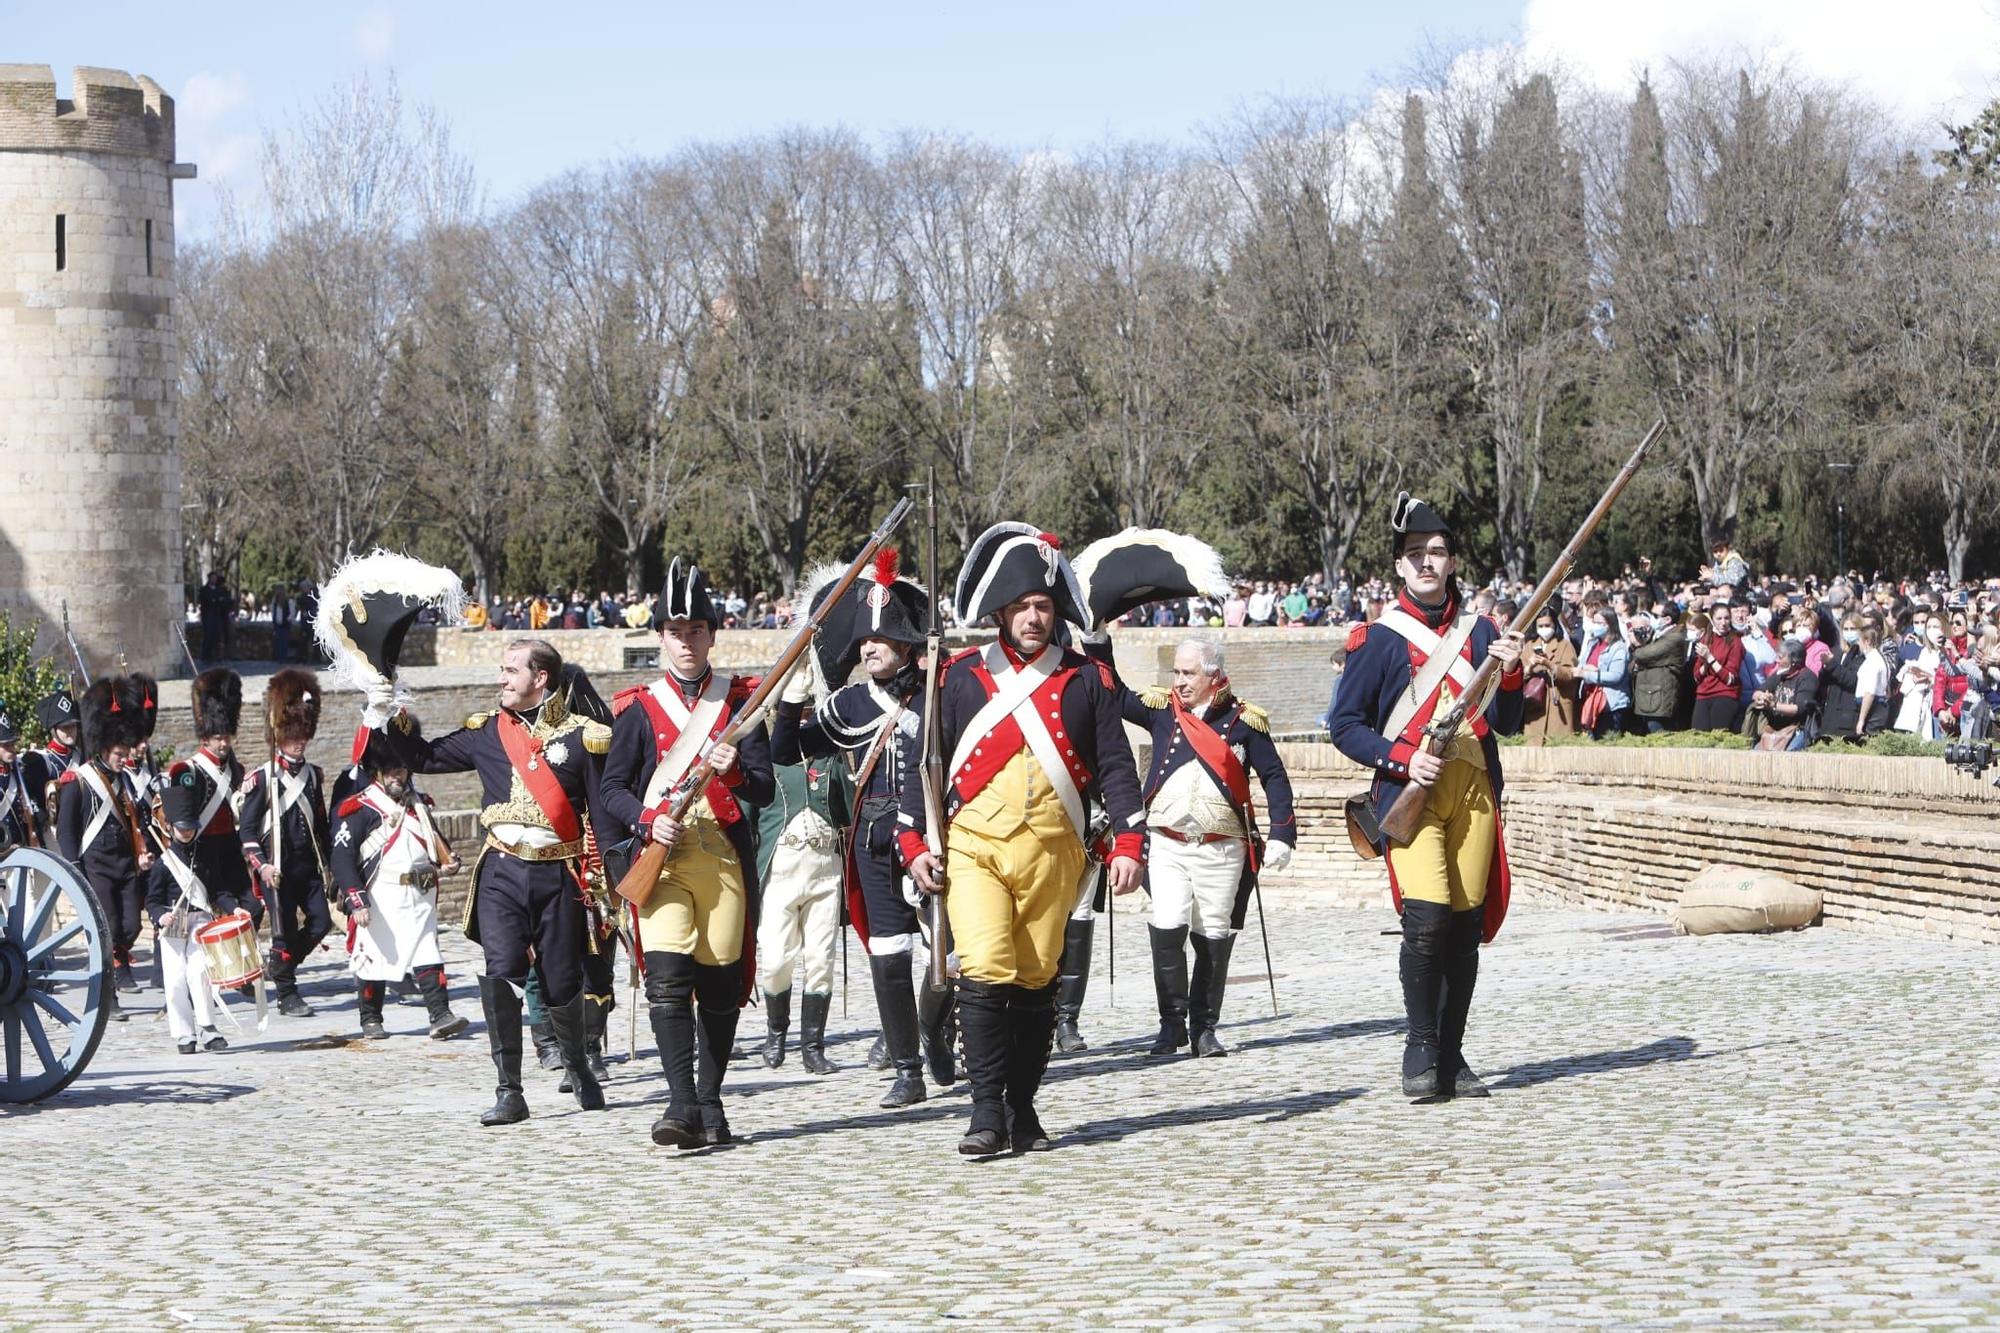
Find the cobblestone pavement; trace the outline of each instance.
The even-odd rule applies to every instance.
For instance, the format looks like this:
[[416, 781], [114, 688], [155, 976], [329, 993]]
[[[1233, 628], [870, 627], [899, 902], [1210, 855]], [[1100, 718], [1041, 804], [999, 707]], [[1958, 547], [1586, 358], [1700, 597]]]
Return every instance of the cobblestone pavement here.
[[652, 1147], [645, 1133], [663, 1089], [652, 1058], [616, 1067], [609, 1114], [578, 1113], [545, 1073], [529, 1071], [533, 1120], [512, 1130], [481, 1130], [473, 1120], [491, 1096], [484, 1039], [429, 1043], [414, 1004], [392, 1006], [390, 1042], [352, 1042], [353, 1007], [327, 954], [311, 974], [319, 1018], [282, 1020], [223, 1054], [179, 1057], [151, 1012], [113, 1029], [90, 1071], [57, 1100], [0, 1115], [8, 1182], [0, 1323], [169, 1328], [358, 1325], [471, 1327], [1102, 1326], [1418, 1327], [1423, 1326], [1939, 1326], [2000, 1322], [2000, 1106], [1989, 1064], [2000, 952], [1817, 931], [1783, 937], [1672, 938], [1657, 918], [1522, 909], [1488, 951], [1468, 1050], [1497, 1091], [1488, 1101], [1413, 1108], [1394, 1092], [1400, 1013], [1388, 914], [1284, 908], [1272, 920], [1283, 1014], [1273, 1020], [1254, 931], [1239, 946], [1224, 1029], [1229, 1059], [1152, 1061], [1141, 1053], [1153, 1027], [1142, 921], [1120, 917], [1114, 1008], [1101, 936], [1085, 1024], [1090, 1053], [1056, 1059], [1042, 1104], [1060, 1151], [981, 1164], [957, 1158], [963, 1091], [901, 1113], [876, 1109], [884, 1078], [860, 1067], [874, 1021], [857, 954], [849, 1018], [834, 1018], [834, 1077], [735, 1064], [726, 1090], [740, 1147], [688, 1155]]

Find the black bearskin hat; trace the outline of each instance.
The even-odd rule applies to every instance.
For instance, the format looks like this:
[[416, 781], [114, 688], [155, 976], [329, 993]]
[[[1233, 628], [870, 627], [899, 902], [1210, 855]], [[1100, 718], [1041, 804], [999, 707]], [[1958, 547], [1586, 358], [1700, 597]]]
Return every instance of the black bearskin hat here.
[[959, 623], [969, 626], [1030, 594], [1042, 593], [1052, 598], [1058, 618], [1078, 624], [1088, 624], [1083, 591], [1056, 537], [1024, 523], [1002, 522], [987, 528], [968, 550], [958, 578], [955, 601]]
[[196, 677], [191, 688], [196, 739], [219, 735], [234, 735], [239, 731], [242, 703], [242, 681], [236, 672], [227, 668], [213, 668]]
[[139, 740], [150, 741], [157, 727], [159, 712], [159, 691], [157, 682], [152, 676], [142, 673], [132, 673], [127, 678], [140, 705], [143, 730]]
[[144, 707], [138, 690], [128, 677], [101, 677], [86, 690], [80, 704], [82, 743], [85, 753], [92, 758], [100, 758], [112, 748], [135, 745], [145, 738]]
[[677, 556], [671, 563], [655, 606], [651, 624], [654, 630], [662, 630], [667, 621], [676, 619], [705, 620], [714, 628], [720, 628], [721, 616], [711, 596], [711, 589], [705, 571]]
[[285, 742], [309, 741], [315, 736], [322, 704], [320, 685], [316, 673], [301, 668], [285, 668], [274, 674], [266, 685], [264, 704], [267, 742], [274, 748]]

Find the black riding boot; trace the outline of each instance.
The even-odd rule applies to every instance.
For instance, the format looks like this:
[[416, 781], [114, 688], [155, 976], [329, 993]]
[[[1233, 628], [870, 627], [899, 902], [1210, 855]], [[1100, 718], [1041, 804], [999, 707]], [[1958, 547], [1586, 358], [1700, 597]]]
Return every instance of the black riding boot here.
[[600, 999], [585, 992], [585, 1059], [591, 1075], [601, 1084], [609, 1080], [610, 1074], [604, 1060], [608, 1019], [614, 1003], [612, 997], [608, 995]]
[[529, 1118], [529, 1109], [522, 1094], [521, 1071], [522, 1035], [522, 998], [505, 978], [480, 976], [479, 988], [492, 1057], [496, 1070], [496, 1102], [479, 1119], [483, 1126], [496, 1126], [517, 1123]]
[[646, 996], [649, 1004], [649, 1016], [669, 1092], [669, 1105], [650, 1130], [655, 1144], [686, 1149], [701, 1146], [700, 1117], [697, 1105], [694, 1069], [696, 1044], [693, 997], [696, 964], [690, 954], [649, 951], [644, 955]]
[[1191, 938], [1195, 958], [1190, 993], [1191, 1052], [1198, 1057], [1222, 1056], [1228, 1053], [1215, 1035], [1228, 977], [1228, 966], [1234, 943], [1234, 935], [1217, 939], [1196, 935]]
[[606, 1102], [601, 1086], [590, 1070], [585, 1051], [585, 1007], [591, 1002], [580, 992], [563, 1004], [547, 1006], [547, 1011], [562, 1055], [565, 1072], [563, 1082], [574, 1095], [579, 1107], [585, 1110], [604, 1110]]
[[824, 1046], [825, 1030], [831, 1003], [831, 994], [807, 993], [801, 997], [799, 1050], [802, 1066], [813, 1075], [825, 1075], [836, 1071], [837, 1067], [826, 1056]]
[[415, 976], [426, 1006], [430, 1038], [441, 1040], [455, 1036], [469, 1027], [469, 1020], [454, 1013], [450, 1007], [442, 966], [430, 966], [416, 970]]
[[384, 983], [377, 980], [358, 980], [357, 985], [357, 1001], [359, 1023], [362, 1037], [373, 1040], [385, 1039], [388, 1035], [383, 1022]]
[[1450, 930], [1451, 909], [1445, 905], [1404, 898], [1402, 914], [1403, 939], [1399, 957], [1399, 969], [1404, 995], [1407, 1024], [1401, 1083], [1404, 1095], [1422, 1102], [1439, 1097], [1440, 1013], [1446, 945]]
[[1483, 908], [1452, 913], [1444, 963], [1439, 1039], [1439, 1095], [1485, 1097], [1491, 1094], [1486, 1084], [1464, 1063], [1462, 1045], [1477, 977], [1484, 920]]
[[969, 1129], [959, 1145], [959, 1153], [970, 1156], [988, 1156], [1001, 1152], [1007, 1144], [1007, 1071], [1010, 1046], [1008, 1000], [1012, 988], [960, 977], [957, 988], [957, 1015], [963, 1043], [964, 1073], [971, 1086], [972, 1114]]
[[1060, 960], [1055, 1007], [1056, 1016], [1055, 1039], [1056, 1048], [1065, 1053], [1079, 1052], [1089, 1049], [1078, 1031], [1078, 1021], [1089, 978], [1095, 922], [1091, 919], [1071, 918], [1066, 924], [1064, 949]]
[[1158, 1056], [1172, 1055], [1189, 1041], [1188, 1020], [1190, 997], [1186, 942], [1189, 932], [1187, 926], [1165, 929], [1149, 926], [1155, 985], [1161, 1025], [1159, 1035], [1147, 1054]]
[[1056, 982], [1038, 989], [1014, 986], [1008, 1009], [1008, 1051], [1006, 1077], [1011, 1146], [1016, 1153], [1047, 1151], [1054, 1146], [1043, 1128], [1033, 1105], [1047, 1067], [1056, 1020]]
[[919, 988], [916, 998], [919, 1028], [932, 1079], [941, 1087], [953, 1086], [958, 1078], [954, 1055], [955, 1035], [955, 994], [956, 980], [948, 977], [945, 988], [940, 991], [932, 991], [927, 984]]
[[789, 1027], [791, 990], [764, 993], [767, 1028], [761, 1052], [764, 1065], [772, 1069], [780, 1067], [784, 1061], [786, 1035]]
[[740, 962], [718, 965], [697, 965], [698, 1019], [700, 1031], [696, 1079], [696, 1097], [702, 1128], [702, 1143], [711, 1146], [725, 1145], [733, 1141], [721, 1100], [721, 1087], [732, 1049], [741, 1011], [743, 972]]
[[923, 1075], [923, 1061], [919, 1050], [917, 1008], [913, 986], [912, 955], [908, 952], [868, 956], [885, 1043], [895, 1072], [894, 1083], [878, 1105], [892, 1110], [923, 1102], [927, 1096]]

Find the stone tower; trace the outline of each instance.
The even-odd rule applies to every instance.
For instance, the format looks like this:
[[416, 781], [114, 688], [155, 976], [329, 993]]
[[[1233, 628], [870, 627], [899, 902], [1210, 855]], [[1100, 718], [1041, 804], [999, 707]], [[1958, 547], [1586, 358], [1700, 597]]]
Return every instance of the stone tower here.
[[0, 65], [0, 604], [17, 627], [40, 620], [39, 649], [69, 657], [61, 638], [63, 605], [93, 675], [115, 669], [122, 655], [131, 669], [170, 673], [182, 660], [173, 629], [183, 607], [174, 289], [173, 180], [193, 178], [194, 168], [175, 164], [174, 102], [150, 79], [95, 67], [74, 70], [73, 99], [60, 99], [48, 65]]

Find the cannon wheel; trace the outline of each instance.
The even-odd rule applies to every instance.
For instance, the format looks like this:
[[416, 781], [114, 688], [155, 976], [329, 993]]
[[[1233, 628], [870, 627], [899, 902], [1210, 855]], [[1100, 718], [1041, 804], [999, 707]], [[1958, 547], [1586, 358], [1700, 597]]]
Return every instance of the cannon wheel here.
[[112, 980], [108, 924], [95, 896], [79, 872], [69, 862], [38, 848], [16, 848], [0, 861], [0, 1104], [38, 1101], [62, 1090], [84, 1069], [96, 1051], [108, 1020]]

